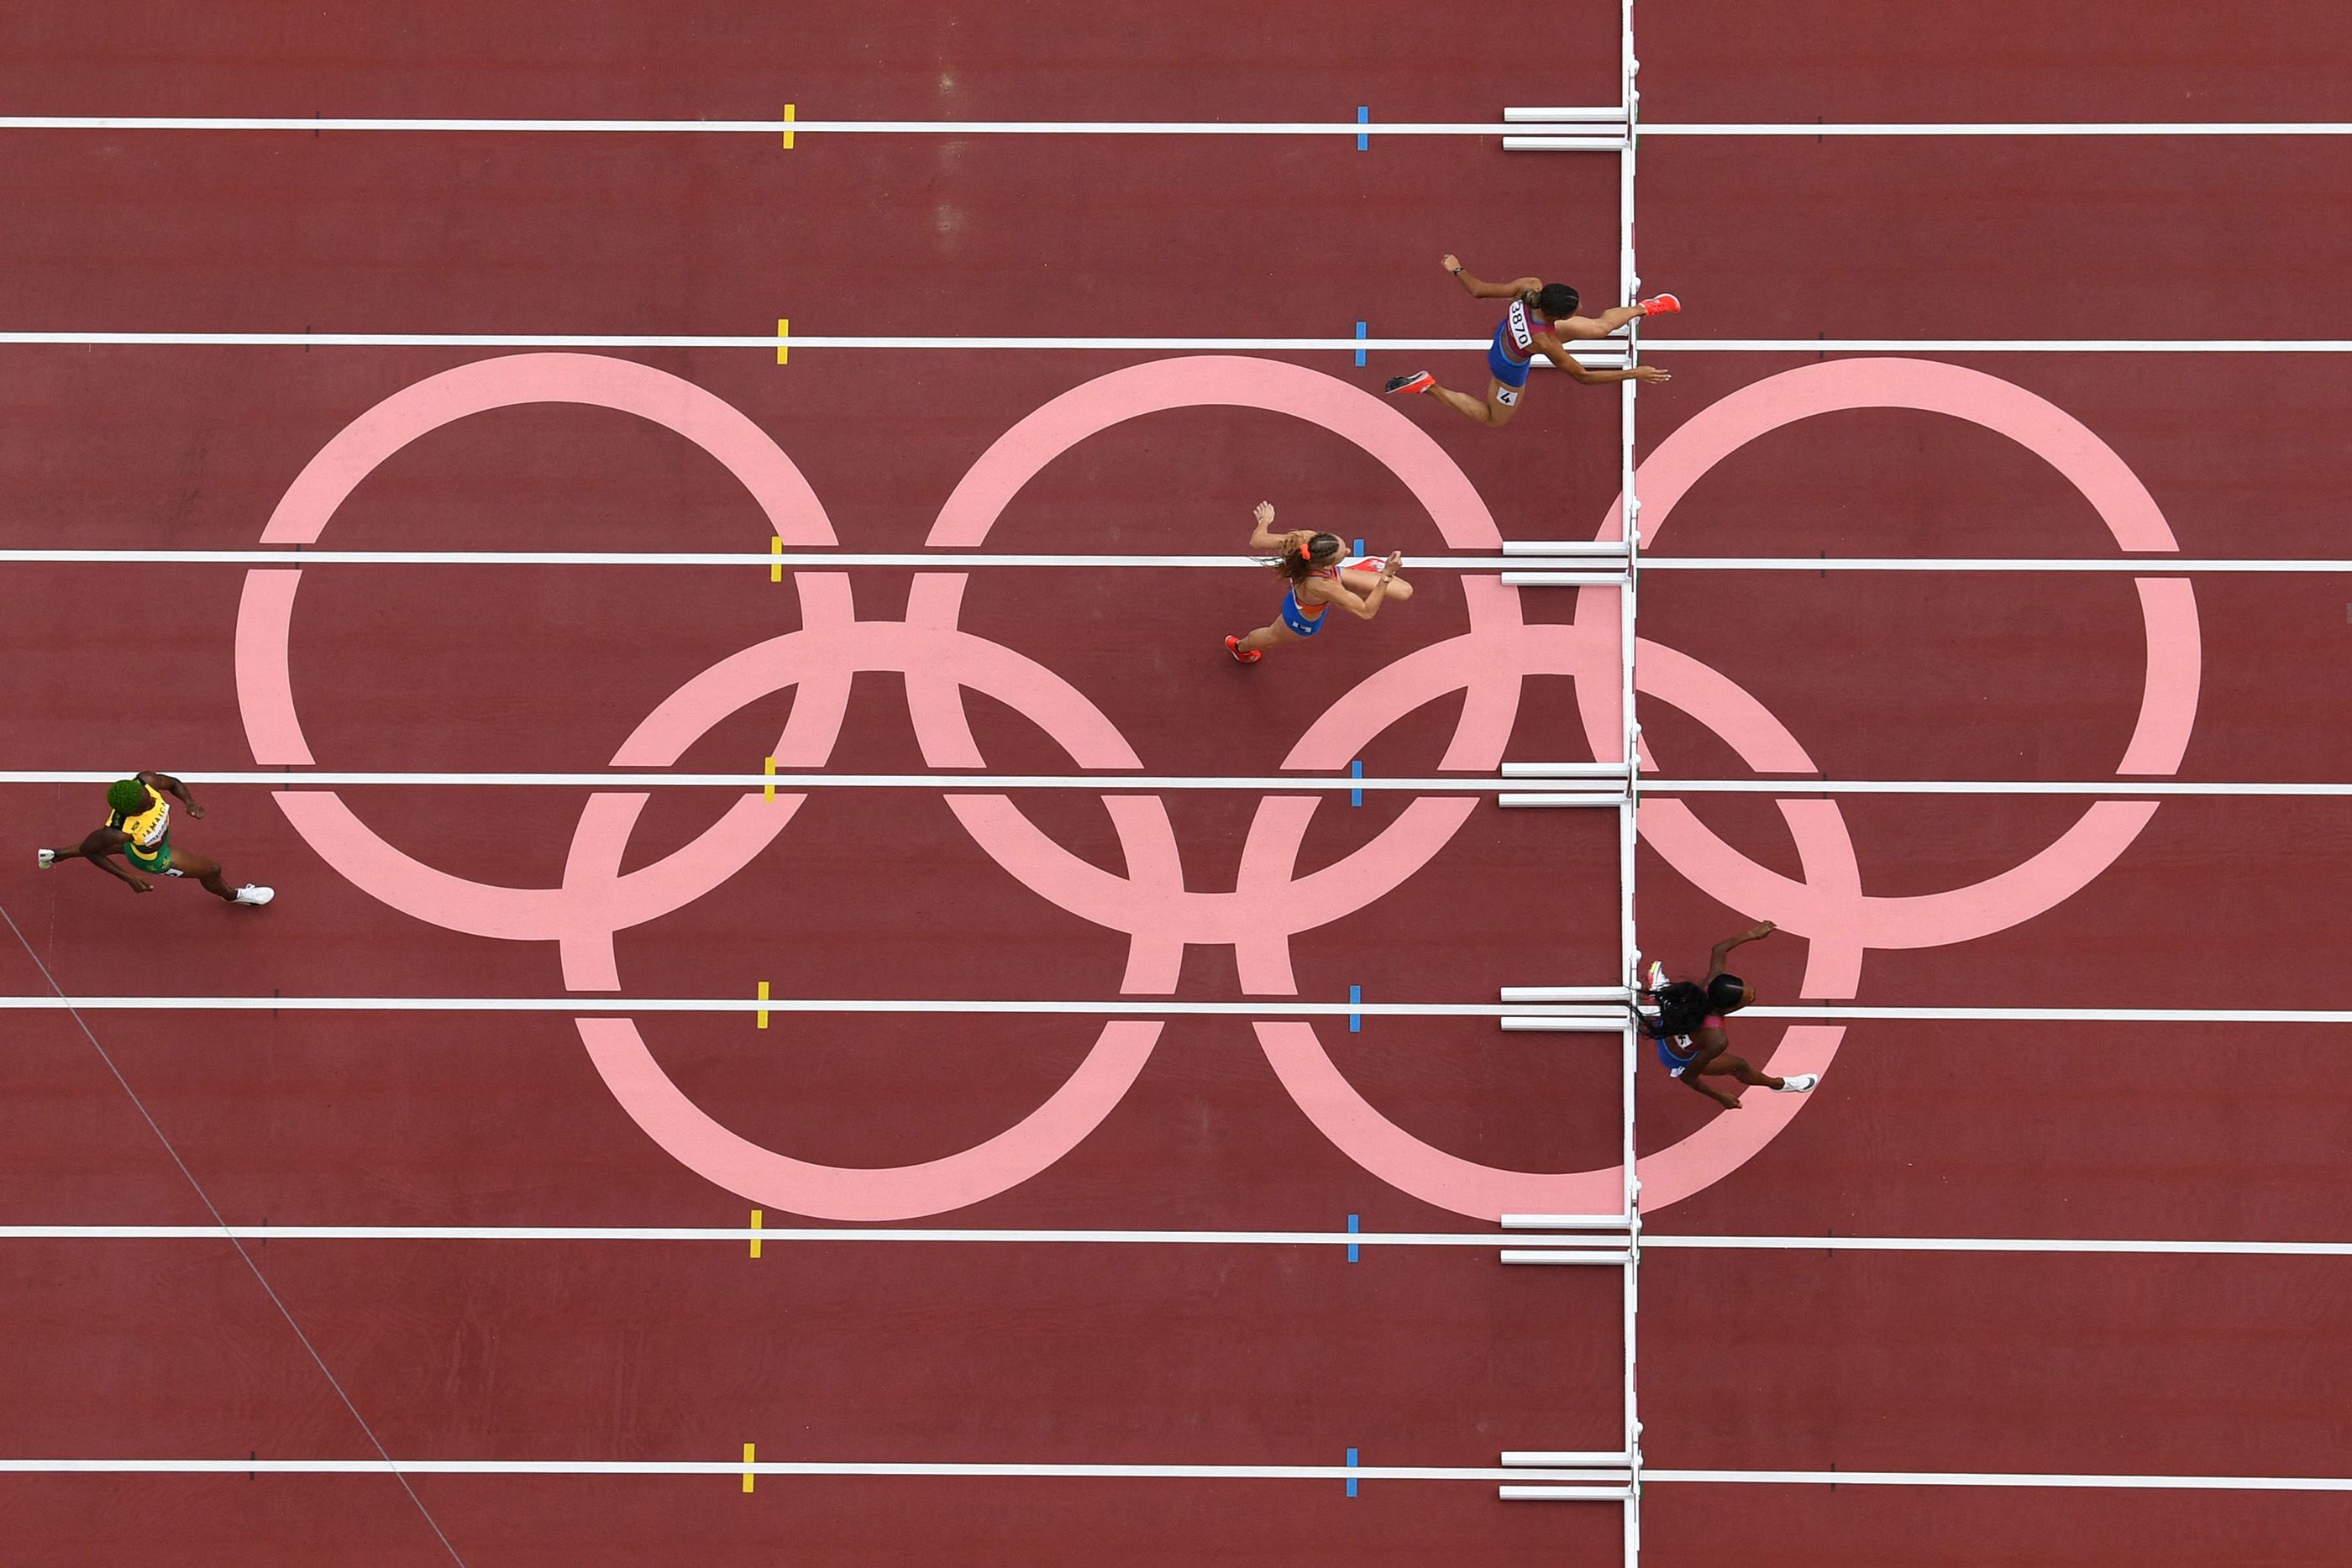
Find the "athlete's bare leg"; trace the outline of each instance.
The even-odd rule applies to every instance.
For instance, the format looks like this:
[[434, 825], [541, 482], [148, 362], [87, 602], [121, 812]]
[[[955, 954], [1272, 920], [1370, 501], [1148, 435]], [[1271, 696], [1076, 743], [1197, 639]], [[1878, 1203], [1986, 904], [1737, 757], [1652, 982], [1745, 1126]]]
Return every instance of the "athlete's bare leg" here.
[[1499, 428], [1507, 423], [1516, 413], [1520, 392], [1491, 378], [1485, 402], [1438, 384], [1432, 384], [1428, 392], [1475, 423], [1493, 428]]
[[236, 891], [226, 883], [219, 862], [202, 857], [175, 852], [173, 857], [173, 866], [185, 877], [195, 881], [208, 892], [232, 904], [236, 901]]
[[[1601, 337], [1646, 313], [1639, 305], [1609, 308], [1597, 317], [1572, 316], [1553, 325], [1557, 328], [1567, 329], [1554, 333], [1565, 341], [1571, 337]], [[1576, 324], [1581, 324], [1593, 329], [1589, 331], [1581, 330]]]
[[1278, 620], [1239, 639], [1238, 647], [1241, 652], [1259, 652], [1304, 640], [1282, 621]]
[[1744, 1059], [1726, 1052], [1712, 1058], [1696, 1070], [1703, 1075], [1730, 1075], [1745, 1085], [1778, 1090], [1784, 1086], [1784, 1079], [1760, 1072]]

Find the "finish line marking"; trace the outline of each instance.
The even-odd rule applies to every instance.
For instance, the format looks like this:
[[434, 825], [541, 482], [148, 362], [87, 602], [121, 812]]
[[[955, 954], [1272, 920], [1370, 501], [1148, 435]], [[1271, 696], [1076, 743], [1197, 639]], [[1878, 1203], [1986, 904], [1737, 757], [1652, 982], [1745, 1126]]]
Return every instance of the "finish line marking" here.
[[[580, 1245], [613, 1242], [749, 1244], [755, 1258], [766, 1240], [795, 1244], [931, 1243], [951, 1244], [1343, 1247], [1355, 1261], [1361, 1247], [1493, 1248], [1505, 1241], [1514, 1248], [1582, 1249], [1596, 1245], [1595, 1233], [1333, 1231], [970, 1228], [878, 1227], [782, 1228], [767, 1226], [761, 1210], [750, 1228], [639, 1228], [540, 1226], [271, 1225], [193, 1226], [152, 1225], [0, 1225], [0, 1241], [218, 1240], [226, 1234], [240, 1239], [288, 1241], [542, 1241]], [[1949, 1238], [1661, 1234], [1644, 1228], [1645, 1249], [2210, 1257], [2352, 1258], [2352, 1241]]]

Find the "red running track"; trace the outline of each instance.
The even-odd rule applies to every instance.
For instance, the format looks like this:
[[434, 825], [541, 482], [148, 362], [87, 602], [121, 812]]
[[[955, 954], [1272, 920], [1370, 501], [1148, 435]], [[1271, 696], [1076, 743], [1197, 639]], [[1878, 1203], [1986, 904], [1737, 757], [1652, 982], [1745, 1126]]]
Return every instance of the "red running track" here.
[[[1432, 262], [1604, 280], [1613, 268], [1613, 164], [1510, 159], [1476, 142], [855, 139], [271, 136], [9, 133], [11, 329], [670, 332], [892, 331], [1472, 337], [1487, 325]], [[253, 1256], [388, 1451], [406, 1458], [879, 1460], [1488, 1466], [1502, 1448], [1610, 1447], [1619, 1420], [1615, 1274], [1499, 1269], [1485, 1249], [821, 1243], [271, 1241]], [[641, 7], [446, 9], [399, 28], [352, 13], [294, 38], [269, 9], [111, 6], [5, 23], [8, 53], [43, 61], [12, 113], [472, 115], [1085, 117], [1453, 119], [1613, 95], [1615, 7], [1529, 9], [1475, 36], [1438, 12], [1308, 6], [1148, 18], [1069, 8], [675, 21]], [[1654, 1468], [2352, 1475], [2336, 1260], [1656, 1250], [1643, 1269], [1642, 1395]], [[1643, 273], [1689, 298], [1688, 337], [2342, 336], [2336, 142], [1725, 141], [1654, 137], [1642, 148]], [[1857, 1026], [1805, 1114], [1733, 1176], [1654, 1216], [1665, 1233], [2344, 1239], [2345, 1089], [2312, 1071], [2315, 1030], [1924, 1022]], [[240, 1224], [741, 1226], [749, 1204], [656, 1148], [596, 1077], [567, 1014], [90, 1012], [90, 1025], [223, 1214]], [[416, 1495], [467, 1562], [1612, 1562], [1615, 1510], [1502, 1506], [1483, 1483], [974, 1479], [422, 1476]], [[1716, 574], [1649, 574], [1643, 631], [1752, 692], [1829, 778], [2099, 779], [2131, 743], [2142, 689], [2139, 602], [2126, 578]], [[291, 633], [303, 726], [324, 768], [593, 770], [666, 695], [718, 658], [801, 624], [797, 592], [753, 570], [311, 567]], [[1654, 120], [2326, 118], [2347, 62], [2325, 9], [2292, 6], [2189, 39], [2195, 7], [1990, 8], [1891, 35], [1874, 7], [1823, 1], [1760, 22], [1722, 6], [1643, 16], [1645, 110]], [[1022, 889], [924, 795], [824, 792], [726, 890], [621, 936], [627, 996], [1116, 997], [1127, 944]], [[303, 464], [361, 412], [467, 356], [436, 350], [7, 349], [5, 547], [247, 549]], [[1866, 955], [1850, 997], [1865, 1004], [2350, 1006], [2325, 889], [2352, 870], [2334, 801], [2168, 801], [2105, 873], [2048, 913], [1966, 943]], [[10, 1241], [0, 1457], [361, 1458], [368, 1443], [233, 1250], [179, 1239]], [[281, 890], [250, 924], [178, 887], [142, 907], [80, 868], [0, 883], [45, 965], [76, 994], [562, 995], [550, 945], [469, 937], [390, 911], [308, 847], [261, 789], [217, 788], [183, 841]], [[1469, 623], [1457, 573], [1420, 573], [1413, 604], [1244, 676], [1213, 644], [1269, 608], [1246, 574], [978, 570], [961, 620], [1083, 690], [1156, 773], [1265, 773], [1361, 680]], [[931, 1224], [1446, 1232], [1486, 1228], [1368, 1174], [1298, 1113], [1244, 1018], [1177, 1018], [1118, 1108], [1049, 1171]], [[2350, 1520], [2327, 1496], [1654, 1485], [1644, 1500], [1646, 1562], [1820, 1563], [2328, 1563]], [[845, 1166], [940, 1159], [1027, 1116], [1085, 1055], [1087, 1022], [672, 1016], [646, 1026], [662, 1067], [741, 1136]], [[1677, 506], [1659, 555], [2109, 555], [2092, 507], [2037, 457], [1959, 420], [1882, 407], [1794, 423], [1730, 455]], [[324, 541], [341, 548], [755, 550], [768, 525], [740, 486], [669, 434], [605, 410], [529, 406], [436, 431], [362, 483]], [[2141, 481], [2187, 556], [2334, 555], [2344, 392], [2321, 361], [2082, 356], [1961, 359], [2080, 419]], [[9, 768], [248, 768], [233, 655], [242, 569], [16, 565], [7, 639]], [[961, 476], [1023, 415], [1136, 356], [643, 355], [740, 410], [791, 454], [852, 549], [915, 550]], [[1484, 1002], [1499, 985], [1600, 977], [1614, 961], [1614, 840], [1605, 821], [1486, 808], [1404, 888], [1293, 944], [1298, 996]], [[1253, 500], [1417, 555], [1442, 542], [1394, 476], [1331, 434], [1262, 413], [1194, 408], [1116, 427], [1054, 463], [1004, 513], [990, 549], [1192, 554], [1236, 549]], [[383, 1477], [16, 1475], [0, 1479], [16, 1536], [47, 1561], [427, 1563], [441, 1548]], [[1378, 1019], [1323, 1037], [1370, 1104], [1441, 1150], [1520, 1170], [1605, 1166], [1617, 1134], [1610, 1046], [1496, 1034], [1488, 1020]], [[2341, 649], [2338, 578], [2200, 578], [2200, 692], [2178, 778], [2330, 779], [2346, 761], [2317, 671]], [[1, 1117], [15, 1224], [205, 1224], [207, 1213], [69, 1018], [16, 1012]], [[1596, 528], [1615, 490], [1614, 398], [1544, 381], [1501, 438], [1412, 409], [1515, 538]], [[1844, 804], [1866, 892], [1922, 894], [1999, 874], [2064, 831], [2079, 801], [1886, 797]], [[365, 820], [416, 857], [499, 884], [554, 885], [584, 792], [347, 790]], [[1670, 355], [1675, 382], [1642, 394], [1643, 453], [1797, 357]], [[1643, 851], [1646, 943], [1682, 961], [1748, 918]], [[922, 769], [895, 675], [859, 675], [831, 768]], [[1185, 794], [1169, 803], [1191, 887], [1233, 886], [1255, 801]], [[1665, 777], [1749, 771], [1696, 717], [1652, 701], [1643, 722]], [[1436, 771], [1461, 701], [1444, 697], [1362, 749], [1374, 776]], [[1705, 800], [1700, 819], [1784, 876], [1802, 868], [1773, 800]], [[798, 699], [773, 695], [714, 727], [680, 765], [750, 771]], [[1585, 755], [1568, 682], [1528, 685], [1507, 755]], [[1097, 796], [1024, 802], [1071, 852], [1112, 869], [1126, 852]], [[17, 843], [80, 831], [88, 787], [0, 785]], [[1066, 769], [1054, 740], [984, 698], [970, 705], [992, 768]], [[1337, 863], [1397, 819], [1399, 800], [1317, 809], [1303, 863]], [[656, 791], [626, 863], [657, 860], [717, 817], [705, 792]], [[1645, 1155], [1702, 1131], [1709, 1107], [1654, 1074], [1638, 1096]], [[1190, 946], [1171, 994], [1191, 1002], [1253, 995], [1228, 946]], [[1777, 999], [1804, 995], [1811, 954], [1792, 936], [1754, 950], [1748, 971]], [[856, 572], [864, 613], [898, 616], [918, 573]], [[37, 994], [41, 972], [11, 947], [0, 987]], [[162, 667], [152, 712], [116, 699]]]

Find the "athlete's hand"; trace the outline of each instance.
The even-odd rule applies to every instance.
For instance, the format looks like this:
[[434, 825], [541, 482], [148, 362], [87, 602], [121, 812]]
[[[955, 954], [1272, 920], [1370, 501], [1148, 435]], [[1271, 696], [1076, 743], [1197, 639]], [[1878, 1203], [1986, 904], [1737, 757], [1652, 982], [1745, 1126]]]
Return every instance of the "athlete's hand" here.
[[1402, 553], [1391, 553], [1383, 564], [1381, 574], [1381, 580], [1386, 580], [1392, 579], [1401, 568], [1402, 559]]
[[1255, 520], [1261, 528], [1270, 526], [1276, 513], [1271, 503], [1262, 502], [1256, 506], [1254, 515]]
[[1774, 933], [1777, 929], [1776, 924], [1768, 921], [1759, 923], [1745, 934], [1745, 939], [1752, 941], [1761, 939]]
[[147, 893], [152, 891], [152, 883], [149, 881], [136, 876], [132, 876], [128, 879], [133, 891], [137, 893]]
[[1449, 254], [1443, 256], [1441, 262], [1442, 267], [1450, 274], [1458, 274], [1462, 269], [1462, 265], [1455, 256]]
[[1661, 383], [1671, 380], [1669, 372], [1657, 367], [1643, 365], [1631, 371], [1631, 379], [1643, 382]]
[[1717, 1096], [1718, 1102], [1725, 1109], [1737, 1111], [1741, 1108], [1742, 1102], [1736, 1097], [1723, 1096]]
[[202, 819], [205, 814], [205, 808], [192, 802], [187, 804], [184, 809], [192, 819]]

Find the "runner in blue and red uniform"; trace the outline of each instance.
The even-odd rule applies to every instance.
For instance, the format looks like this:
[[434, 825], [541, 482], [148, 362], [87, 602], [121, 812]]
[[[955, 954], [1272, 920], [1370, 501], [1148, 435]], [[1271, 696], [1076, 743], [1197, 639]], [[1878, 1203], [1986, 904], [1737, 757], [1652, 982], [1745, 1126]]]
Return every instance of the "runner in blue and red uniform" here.
[[1820, 1082], [1817, 1073], [1780, 1077], [1761, 1072], [1744, 1059], [1729, 1053], [1724, 1017], [1758, 1000], [1757, 989], [1741, 977], [1727, 973], [1723, 967], [1732, 949], [1769, 936], [1778, 928], [1767, 921], [1712, 948], [1705, 981], [1668, 980], [1661, 965], [1652, 964], [1648, 988], [1639, 994], [1649, 1005], [1642, 1009], [1642, 1030], [1654, 1040], [1660, 1060], [1671, 1075], [1728, 1109], [1739, 1109], [1739, 1098], [1706, 1082], [1711, 1076], [1730, 1076], [1740, 1083], [1793, 1094], [1809, 1092]]
[[1439, 385], [1431, 372], [1421, 371], [1391, 379], [1384, 391], [1392, 394], [1428, 392], [1481, 425], [1500, 428], [1515, 415], [1534, 359], [1540, 354], [1583, 385], [1633, 381], [1662, 382], [1670, 379], [1667, 371], [1650, 366], [1612, 371], [1585, 370], [1570, 353], [1563, 340], [1601, 339], [1634, 319], [1680, 311], [1678, 298], [1665, 293], [1631, 306], [1613, 308], [1592, 319], [1578, 316], [1579, 293], [1568, 286], [1525, 276], [1505, 283], [1487, 283], [1465, 273], [1455, 256], [1443, 256], [1442, 265], [1475, 298], [1511, 300], [1491, 342], [1487, 358], [1492, 378], [1484, 401]]
[[1274, 531], [1275, 508], [1267, 502], [1257, 506], [1250, 547], [1254, 552], [1274, 551], [1270, 566], [1288, 584], [1276, 621], [1244, 635], [1228, 635], [1223, 642], [1229, 653], [1243, 664], [1259, 662], [1265, 650], [1317, 635], [1334, 604], [1360, 619], [1373, 619], [1384, 602], [1402, 602], [1412, 597], [1412, 587], [1397, 576], [1402, 556], [1349, 558], [1345, 543], [1335, 535], [1307, 530]]

